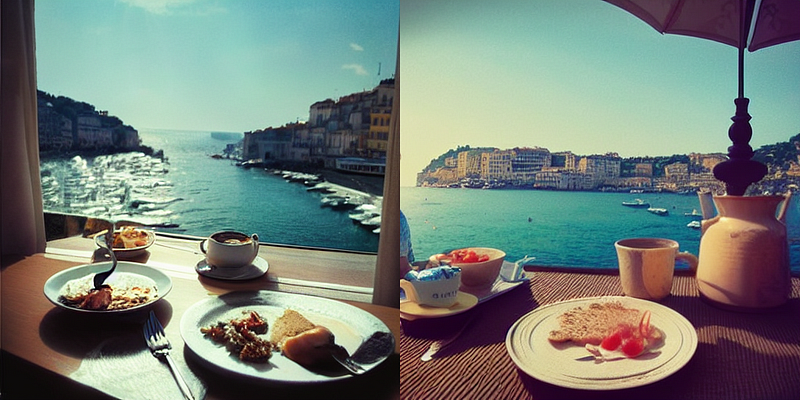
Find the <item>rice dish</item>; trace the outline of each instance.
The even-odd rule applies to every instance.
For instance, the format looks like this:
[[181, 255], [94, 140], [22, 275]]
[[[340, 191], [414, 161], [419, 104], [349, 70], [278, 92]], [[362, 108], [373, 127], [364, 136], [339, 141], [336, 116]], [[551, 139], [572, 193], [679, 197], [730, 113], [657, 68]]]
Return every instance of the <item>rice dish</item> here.
[[[93, 278], [94, 274], [68, 281], [61, 290], [60, 299], [64, 304], [81, 309], [106, 310], [117, 310], [131, 308], [148, 303], [158, 298], [158, 292], [155, 281], [147, 277], [135, 274], [121, 272], [113, 274], [106, 281], [103, 289], [94, 290]], [[101, 300], [96, 299], [102, 291], [107, 299]]]

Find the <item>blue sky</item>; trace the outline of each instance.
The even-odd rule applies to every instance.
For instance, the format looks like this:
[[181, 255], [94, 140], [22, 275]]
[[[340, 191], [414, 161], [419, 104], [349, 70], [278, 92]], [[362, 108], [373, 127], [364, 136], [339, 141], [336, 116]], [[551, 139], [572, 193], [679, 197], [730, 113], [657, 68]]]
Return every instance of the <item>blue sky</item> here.
[[309, 106], [314, 102], [372, 89], [383, 79], [392, 77], [396, 67], [399, 0], [230, 0], [38, 0], [35, 5], [38, 84], [39, 90], [89, 103], [116, 116], [137, 129], [163, 129], [244, 132], [307, 119]]
[[[401, 162], [401, 186], [414, 186], [416, 174], [441, 154], [460, 145], [500, 147], [539, 146], [554, 152], [570, 150], [580, 155], [616, 152], [623, 156], [687, 154], [693, 152], [726, 152], [731, 143], [727, 135], [735, 109], [738, 87], [737, 48], [702, 39], [675, 35], [662, 35], [634, 16], [617, 7], [598, 0], [549, 1], [545, 0], [404, 0], [400, 2]], [[749, 110], [753, 130], [752, 147], [784, 141], [800, 132], [800, 41], [745, 53], [745, 97], [751, 98]]]

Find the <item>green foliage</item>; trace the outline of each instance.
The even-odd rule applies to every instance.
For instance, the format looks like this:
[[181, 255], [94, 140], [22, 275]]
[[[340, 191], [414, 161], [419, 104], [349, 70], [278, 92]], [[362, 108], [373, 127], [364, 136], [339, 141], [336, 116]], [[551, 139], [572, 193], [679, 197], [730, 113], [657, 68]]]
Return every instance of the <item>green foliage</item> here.
[[39, 102], [51, 103], [53, 110], [73, 121], [74, 125], [77, 121], [77, 116], [84, 114], [96, 114], [99, 118], [103, 127], [110, 128], [125, 127], [133, 129], [123, 124], [122, 120], [115, 116], [104, 116], [99, 114], [94, 106], [84, 102], [80, 102], [64, 96], [54, 96], [38, 89], [37, 94]]
[[795, 143], [800, 142], [800, 133], [790, 138], [788, 142], [780, 142], [775, 144], [763, 146], [756, 150], [753, 159], [770, 166], [778, 167], [785, 170], [789, 168], [789, 162], [798, 162], [798, 150]]
[[436, 171], [439, 168], [445, 166], [445, 160], [450, 157], [456, 158], [460, 152], [466, 151], [485, 152], [490, 151], [494, 151], [496, 148], [488, 147], [481, 147], [473, 148], [468, 145], [463, 146], [459, 145], [456, 149], [450, 149], [435, 159], [431, 160], [430, 164], [422, 171], [427, 173]]

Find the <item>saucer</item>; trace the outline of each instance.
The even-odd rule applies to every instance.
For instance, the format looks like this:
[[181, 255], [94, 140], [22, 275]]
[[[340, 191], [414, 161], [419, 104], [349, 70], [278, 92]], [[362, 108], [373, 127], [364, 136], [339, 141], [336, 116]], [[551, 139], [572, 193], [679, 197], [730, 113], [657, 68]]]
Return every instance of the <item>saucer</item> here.
[[221, 268], [207, 263], [206, 258], [198, 262], [195, 269], [200, 274], [212, 278], [226, 280], [245, 280], [257, 278], [263, 275], [267, 272], [269, 265], [267, 261], [260, 257], [256, 257], [252, 264], [246, 266], [233, 268]]
[[405, 301], [400, 303], [400, 311], [402, 319], [413, 320], [420, 318], [439, 318], [458, 314], [466, 311], [478, 304], [478, 298], [471, 294], [459, 291], [456, 298], [457, 300], [454, 305], [448, 308], [440, 307], [434, 307], [423, 305], [410, 301]]

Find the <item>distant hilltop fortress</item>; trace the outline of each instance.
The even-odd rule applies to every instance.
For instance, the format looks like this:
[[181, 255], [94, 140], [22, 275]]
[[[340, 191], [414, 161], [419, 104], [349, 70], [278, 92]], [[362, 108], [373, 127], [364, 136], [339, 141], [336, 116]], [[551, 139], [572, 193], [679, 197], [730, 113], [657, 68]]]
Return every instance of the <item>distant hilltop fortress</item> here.
[[[555, 190], [662, 190], [678, 192], [693, 192], [704, 188], [718, 193], [724, 189], [724, 184], [713, 176], [713, 167], [728, 158], [722, 153], [677, 155], [667, 157], [641, 157], [624, 159], [616, 153], [598, 155], [580, 156], [568, 151], [552, 153], [547, 148], [527, 147], [509, 149], [487, 148], [472, 148], [465, 146], [447, 152], [431, 162], [417, 177], [417, 186], [436, 187], [548, 189]], [[796, 148], [792, 144], [793, 154], [788, 154], [789, 161], [778, 165], [770, 164], [771, 178], [796, 180], [800, 173]]]

